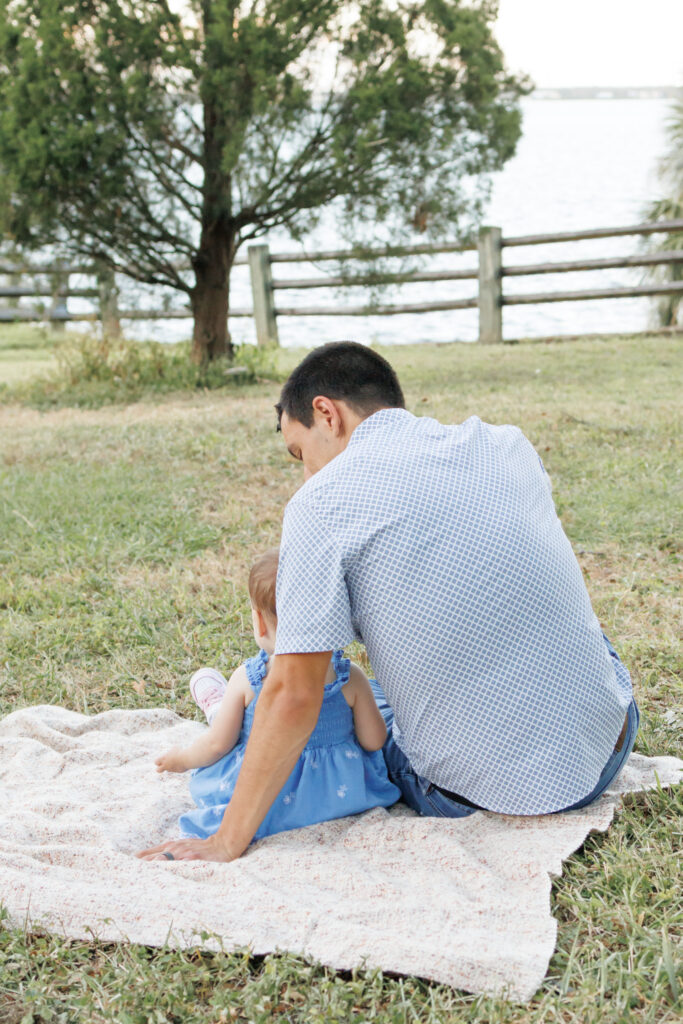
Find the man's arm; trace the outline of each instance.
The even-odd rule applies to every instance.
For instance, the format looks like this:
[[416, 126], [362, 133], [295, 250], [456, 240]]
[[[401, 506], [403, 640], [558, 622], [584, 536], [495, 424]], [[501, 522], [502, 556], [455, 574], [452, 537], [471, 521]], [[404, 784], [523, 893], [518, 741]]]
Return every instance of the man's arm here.
[[235, 790], [217, 833], [206, 840], [190, 839], [164, 843], [139, 853], [138, 857], [155, 860], [164, 859], [165, 852], [173, 854], [173, 859], [227, 861], [235, 860], [244, 852], [276, 797], [285, 783], [316, 724], [323, 698], [325, 679], [331, 651], [306, 654], [287, 654], [275, 656], [256, 706], [253, 725]]

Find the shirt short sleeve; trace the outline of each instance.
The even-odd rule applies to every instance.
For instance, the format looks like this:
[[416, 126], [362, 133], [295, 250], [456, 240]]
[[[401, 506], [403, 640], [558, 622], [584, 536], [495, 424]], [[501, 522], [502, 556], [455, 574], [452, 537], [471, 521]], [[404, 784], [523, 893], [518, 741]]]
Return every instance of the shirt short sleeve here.
[[295, 498], [286, 508], [280, 550], [276, 598], [278, 619], [275, 654], [310, 653], [343, 648], [358, 637], [353, 627], [350, 603], [341, 553], [336, 541], [307, 502]]

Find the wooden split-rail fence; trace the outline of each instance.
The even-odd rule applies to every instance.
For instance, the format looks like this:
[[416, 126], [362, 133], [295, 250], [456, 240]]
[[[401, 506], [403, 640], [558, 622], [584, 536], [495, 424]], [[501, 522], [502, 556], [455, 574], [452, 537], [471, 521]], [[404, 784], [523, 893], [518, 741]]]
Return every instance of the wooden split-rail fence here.
[[[477, 240], [469, 244], [450, 242], [358, 250], [339, 250], [272, 254], [266, 244], [251, 245], [234, 263], [249, 266], [253, 304], [252, 309], [230, 309], [230, 317], [254, 317], [258, 344], [277, 345], [279, 317], [324, 316], [368, 316], [424, 313], [477, 308], [479, 317], [478, 340], [483, 343], [503, 342], [503, 309], [510, 305], [683, 294], [683, 280], [606, 288], [585, 288], [581, 290], [513, 293], [504, 288], [504, 279], [513, 277], [623, 268], [663, 266], [683, 263], [683, 249], [673, 249], [604, 258], [514, 265], [503, 261], [504, 250], [527, 246], [598, 239], [683, 232], [683, 220], [670, 220], [618, 227], [522, 236], [503, 236], [500, 227], [481, 227]], [[117, 334], [121, 320], [190, 319], [190, 309], [119, 309], [115, 277], [109, 269], [87, 265], [21, 265], [0, 263], [0, 274], [10, 279], [8, 284], [0, 287], [0, 298], [13, 300], [15, 305], [0, 307], [0, 322], [45, 320], [55, 325], [71, 321], [100, 321], [107, 332]], [[478, 281], [476, 296], [411, 303], [347, 305], [289, 306], [279, 301], [281, 293], [294, 289], [377, 287], [384, 284], [430, 283], [467, 280]], [[465, 252], [477, 252], [477, 266], [467, 269], [369, 273], [283, 278], [276, 275], [279, 263], [310, 263], [362, 261]], [[67, 300], [73, 296], [93, 300], [96, 309], [89, 313], [70, 312]], [[43, 310], [19, 307], [18, 299], [25, 297], [47, 297], [50, 301]], [[87, 287], [70, 287], [71, 276], [86, 276], [95, 282]]]

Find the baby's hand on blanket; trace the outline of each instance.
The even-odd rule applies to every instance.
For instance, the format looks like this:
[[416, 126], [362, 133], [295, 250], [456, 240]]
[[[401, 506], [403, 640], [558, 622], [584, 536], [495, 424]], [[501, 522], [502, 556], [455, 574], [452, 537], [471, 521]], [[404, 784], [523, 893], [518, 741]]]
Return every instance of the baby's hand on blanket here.
[[178, 747], [174, 747], [154, 760], [157, 767], [157, 772], [169, 771], [170, 772], [183, 772], [187, 770], [184, 755], [184, 750]]

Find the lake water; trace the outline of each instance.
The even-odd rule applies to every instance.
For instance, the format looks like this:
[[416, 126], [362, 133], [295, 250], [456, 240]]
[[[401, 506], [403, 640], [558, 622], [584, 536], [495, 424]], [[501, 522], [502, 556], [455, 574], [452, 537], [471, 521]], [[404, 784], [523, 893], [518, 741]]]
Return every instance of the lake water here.
[[[506, 236], [631, 225], [642, 221], [644, 205], [659, 194], [655, 168], [665, 148], [665, 123], [671, 104], [665, 100], [524, 100], [524, 130], [516, 155], [494, 179], [492, 196], [484, 222], [500, 226]], [[352, 317], [283, 317], [277, 322], [282, 346], [314, 346], [324, 340], [347, 338], [386, 344], [418, 342], [474, 341], [477, 335], [476, 309], [415, 315]], [[652, 300], [641, 298], [505, 307], [503, 313], [504, 337], [512, 338], [595, 332], [636, 332], [653, 323]], [[504, 261], [507, 265], [615, 256], [636, 251], [641, 243], [637, 237], [615, 238], [504, 249]], [[643, 280], [642, 268], [509, 278], [505, 283], [507, 294], [626, 286]], [[467, 298], [476, 295], [476, 281], [404, 285], [387, 292], [382, 302], [421, 302], [447, 298]], [[279, 292], [276, 300], [283, 306], [363, 304], [362, 292], [314, 289]], [[189, 321], [162, 321], [131, 325], [127, 333], [170, 341], [189, 336]], [[247, 268], [238, 267], [233, 270], [232, 302], [236, 309], [252, 305]], [[474, 253], [433, 256], [424, 269], [472, 267], [477, 257]], [[278, 264], [277, 277], [314, 276], [322, 271], [333, 273], [332, 265]], [[305, 248], [335, 248], [341, 245], [331, 225], [317, 232]], [[234, 318], [230, 324], [234, 341], [255, 341], [252, 320]], [[266, 238], [273, 252], [297, 249], [284, 235]], [[151, 305], [150, 299], [139, 292], [139, 304]]]

